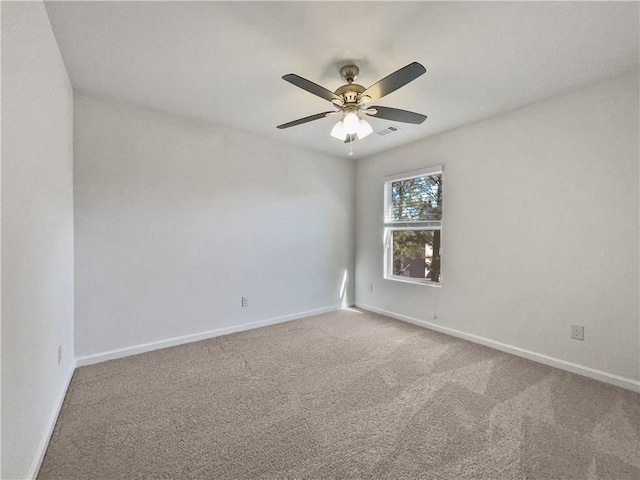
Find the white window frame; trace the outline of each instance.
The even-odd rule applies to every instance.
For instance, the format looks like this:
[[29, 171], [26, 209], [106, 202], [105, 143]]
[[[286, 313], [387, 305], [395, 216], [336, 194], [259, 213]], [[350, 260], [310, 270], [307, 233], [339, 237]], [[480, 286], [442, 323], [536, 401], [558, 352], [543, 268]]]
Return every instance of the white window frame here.
[[[439, 165], [420, 169], [384, 177], [384, 260], [384, 278], [390, 280], [435, 287], [442, 287], [442, 271], [440, 275], [440, 282], [436, 282], [423, 279], [393, 275], [393, 255], [391, 238], [394, 231], [413, 230], [438, 230], [442, 231], [442, 219], [437, 221], [395, 221], [392, 217], [393, 208], [391, 191], [393, 182], [413, 178], [438, 174], [444, 179], [443, 166]], [[442, 246], [442, 234], [441, 236], [441, 248]]]

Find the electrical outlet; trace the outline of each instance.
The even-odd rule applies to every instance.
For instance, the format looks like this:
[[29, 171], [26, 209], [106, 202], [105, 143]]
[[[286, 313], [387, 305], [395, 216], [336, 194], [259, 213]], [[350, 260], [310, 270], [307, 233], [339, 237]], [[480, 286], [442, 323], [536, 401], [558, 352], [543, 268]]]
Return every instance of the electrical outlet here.
[[571, 338], [574, 339], [583, 341], [584, 339], [584, 326], [572, 325], [571, 330]]
[[248, 297], [242, 297], [242, 304], [241, 302], [242, 307], [248, 307], [249, 305]]
[[373, 293], [373, 285], [374, 284], [370, 283], [370, 293]]
[[437, 314], [434, 313], [433, 316], [433, 320], [437, 320], [438, 316], [437, 318]]
[[62, 357], [63, 353], [62, 349], [62, 345], [59, 345], [58, 348], [58, 365], [60, 365], [62, 361]]

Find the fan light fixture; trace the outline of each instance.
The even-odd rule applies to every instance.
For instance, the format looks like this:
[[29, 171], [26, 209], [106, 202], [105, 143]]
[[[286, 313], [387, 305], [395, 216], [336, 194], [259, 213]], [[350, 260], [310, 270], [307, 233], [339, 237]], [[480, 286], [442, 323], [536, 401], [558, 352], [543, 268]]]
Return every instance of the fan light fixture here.
[[362, 119], [355, 113], [348, 113], [343, 120], [338, 121], [331, 131], [331, 136], [339, 140], [344, 141], [346, 140], [348, 135], [356, 134], [358, 139], [363, 139], [374, 131], [371, 126], [366, 120]]

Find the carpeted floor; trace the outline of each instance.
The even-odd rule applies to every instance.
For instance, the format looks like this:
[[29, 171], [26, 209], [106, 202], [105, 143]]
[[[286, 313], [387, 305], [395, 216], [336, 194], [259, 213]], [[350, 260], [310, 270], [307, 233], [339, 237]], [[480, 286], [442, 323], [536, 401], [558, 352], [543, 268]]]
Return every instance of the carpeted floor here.
[[640, 479], [640, 395], [378, 315], [356, 310], [345, 310], [80, 368], [74, 375], [38, 478], [72, 480], [142, 479], [303, 478], [556, 479]]

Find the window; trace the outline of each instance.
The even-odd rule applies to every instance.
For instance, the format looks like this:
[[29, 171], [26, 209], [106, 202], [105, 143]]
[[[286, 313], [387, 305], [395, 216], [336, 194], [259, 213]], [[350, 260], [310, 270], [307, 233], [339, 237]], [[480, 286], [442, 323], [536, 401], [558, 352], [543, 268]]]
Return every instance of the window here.
[[441, 242], [442, 220], [442, 167], [438, 166], [385, 178], [385, 215], [384, 220], [385, 236], [384, 276], [389, 279], [431, 285], [441, 285], [441, 257], [442, 247]]

